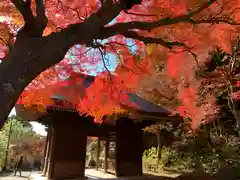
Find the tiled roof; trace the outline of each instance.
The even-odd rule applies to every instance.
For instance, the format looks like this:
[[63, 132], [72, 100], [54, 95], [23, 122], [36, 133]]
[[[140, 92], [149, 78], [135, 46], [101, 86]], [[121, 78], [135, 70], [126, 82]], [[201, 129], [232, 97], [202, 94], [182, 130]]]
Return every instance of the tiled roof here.
[[[135, 108], [137, 110], [146, 112], [151, 113], [155, 113], [170, 114], [171, 112], [171, 111], [165, 108], [152, 103], [146, 100], [135, 94], [128, 94], [129, 100], [131, 102], [135, 104], [135, 106], [133, 107], [130, 105], [128, 105], [132, 103], [126, 102], [121, 102], [122, 104], [131, 108]], [[82, 76], [84, 79], [82, 88], [88, 88], [94, 81], [95, 77], [91, 76], [86, 76], [80, 75], [78, 76]], [[64, 95], [60, 94], [61, 93], [57, 93], [51, 98], [59, 100], [64, 100], [68, 101], [69, 100], [65, 98]], [[69, 86], [65, 86], [67, 87], [62, 87], [68, 89], [74, 88], [75, 87]]]

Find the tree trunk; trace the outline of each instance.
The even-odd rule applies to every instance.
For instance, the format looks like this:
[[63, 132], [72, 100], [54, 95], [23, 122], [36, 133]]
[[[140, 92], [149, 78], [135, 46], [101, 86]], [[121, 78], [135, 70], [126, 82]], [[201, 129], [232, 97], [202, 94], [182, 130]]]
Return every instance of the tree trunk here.
[[2, 127], [10, 112], [18, 98], [23, 89], [28, 83], [26, 78], [21, 77], [20, 72], [23, 71], [24, 67], [20, 66], [21, 67], [16, 66], [16, 64], [6, 62], [8, 63], [3, 63], [0, 67], [0, 115], [0, 127]]
[[0, 128], [2, 127], [10, 112], [14, 106], [17, 100], [21, 93], [28, 84], [38, 75], [43, 71], [55, 64], [63, 59], [68, 50], [71, 46], [64, 36], [60, 34], [56, 33], [46, 38], [36, 38], [28, 37], [22, 38], [18, 41], [17, 41], [12, 50], [6, 58], [0, 65]]
[[82, 23], [78, 23], [71, 25], [59, 32], [53, 33], [45, 37], [35, 33], [36, 28], [30, 26], [24, 25], [17, 35], [16, 41], [8, 56], [5, 58], [4, 62], [0, 64], [0, 129], [2, 126], [11, 110], [14, 106], [19, 96], [24, 89], [35, 77], [48, 68], [64, 59], [65, 55], [71, 47], [77, 44], [84, 45], [91, 45], [94, 39], [104, 39], [100, 37], [102, 36], [106, 38], [116, 35], [110, 31], [107, 36], [104, 27], [107, 24], [121, 12], [122, 8], [121, 4], [108, 1], [98, 12], [94, 13]]
[[159, 130], [156, 134], [157, 138], [157, 155], [159, 161], [161, 158], [161, 145], [160, 136], [160, 132]]
[[240, 119], [237, 114], [236, 110], [235, 103], [232, 97], [233, 92], [233, 88], [231, 84], [229, 88], [228, 99], [227, 97], [228, 101], [228, 104], [229, 108], [232, 112], [235, 118], [236, 122], [236, 130], [239, 137], [240, 137]]
[[157, 140], [157, 168], [159, 166], [161, 158], [162, 153], [161, 152], [162, 148], [161, 145], [162, 147], [160, 137], [161, 136], [160, 131], [158, 131], [156, 132]]
[[[121, 3], [116, 3], [113, 1], [106, 1], [99, 10], [91, 15], [82, 23], [73, 24], [58, 32], [42, 37], [42, 33], [46, 24], [46, 18], [43, 4], [38, 4], [40, 14], [35, 18], [31, 12], [20, 11], [25, 21], [25, 24], [22, 29], [18, 32], [15, 43], [8, 55], [0, 65], [0, 128], [2, 127], [11, 110], [14, 106], [21, 93], [24, 89], [35, 77], [48, 68], [64, 59], [65, 55], [71, 47], [77, 44], [84, 45], [92, 45], [94, 39], [103, 39], [108, 38], [117, 34], [116, 28], [110, 29], [104, 26], [113, 20], [124, 8]], [[18, 10], [21, 7], [17, 6]], [[40, 25], [38, 20], [40, 20]]]

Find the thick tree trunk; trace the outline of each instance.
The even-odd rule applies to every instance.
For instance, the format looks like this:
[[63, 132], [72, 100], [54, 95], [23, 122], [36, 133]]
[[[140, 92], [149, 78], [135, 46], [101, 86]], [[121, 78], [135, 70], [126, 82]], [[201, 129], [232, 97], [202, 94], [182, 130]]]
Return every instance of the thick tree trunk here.
[[5, 58], [4, 62], [0, 64], [0, 128], [1, 128], [11, 110], [15, 104], [19, 96], [24, 89], [35, 77], [48, 68], [61, 61], [72, 46], [79, 44], [91, 45], [94, 39], [101, 39], [110, 37], [116, 34], [116, 31], [111, 32], [108, 28], [104, 28], [104, 26], [114, 19], [121, 11], [124, 8], [121, 3], [116, 3], [113, 1], [106, 1], [99, 10], [98, 12], [94, 13], [85, 20], [85, 22], [71, 25], [59, 32], [53, 33], [45, 37], [40, 36], [46, 26], [46, 19], [43, 1], [39, 1], [37, 15], [35, 19], [34, 15], [28, 10], [31, 10], [26, 3], [21, 4], [21, 6], [14, 1], [16, 7], [23, 16], [25, 23], [23, 27], [18, 33], [16, 41], [8, 56]]
[[91, 43], [95, 36], [98, 36], [100, 32], [100, 28], [94, 24], [95, 19], [93, 19], [92, 23], [86, 22], [68, 28], [56, 33], [52, 33], [52, 34], [46, 37], [32, 37], [27, 34], [21, 31], [17, 37], [17, 41], [9, 54], [5, 59], [0, 65], [0, 128], [1, 128], [11, 110], [12, 109], [21, 93], [24, 89], [35, 77], [48, 68], [64, 59], [65, 55], [72, 46], [76, 44], [86, 44]]
[[66, 53], [71, 46], [67, 40], [60, 34], [56, 33], [46, 38], [34, 38], [28, 37], [22, 38], [18, 41], [16, 43], [12, 50], [6, 58], [0, 65], [0, 128], [1, 128], [11, 110], [14, 106], [17, 100], [21, 93], [28, 84], [38, 75], [43, 71], [55, 64], [63, 59]]

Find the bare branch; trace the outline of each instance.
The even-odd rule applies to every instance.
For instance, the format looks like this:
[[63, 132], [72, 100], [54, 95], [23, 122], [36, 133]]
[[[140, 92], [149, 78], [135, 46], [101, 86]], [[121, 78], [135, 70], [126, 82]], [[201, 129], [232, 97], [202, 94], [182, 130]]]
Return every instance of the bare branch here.
[[45, 6], [43, 0], [35, 0], [36, 6], [36, 15], [37, 25], [39, 29], [39, 30], [43, 32], [47, 25], [48, 21], [48, 20], [45, 13]]
[[110, 71], [107, 66], [106, 61], [105, 63], [106, 57], [105, 58], [106, 53], [99, 47], [98, 49], [101, 54], [102, 59], [105, 70], [107, 71], [109, 75], [111, 80], [112, 80], [112, 75]]
[[165, 26], [184, 22], [193, 24], [210, 23], [218, 23], [222, 22], [226, 23], [235, 24], [231, 19], [227, 18], [218, 18], [203, 20], [194, 20], [193, 17], [197, 14], [208, 8], [210, 6], [215, 2], [218, 0], [210, 0], [206, 3], [205, 3], [200, 7], [199, 8], [184, 15], [172, 18], [169, 18], [169, 17], [161, 19], [157, 21], [147, 22], [143, 22], [135, 21], [123, 23], [118, 23], [112, 26], [104, 28], [104, 30], [101, 37], [103, 38], [107, 38], [116, 34], [127, 32], [127, 31], [135, 29], [142, 30], [150, 30], [161, 26]]
[[[86, 44], [92, 47], [93, 45], [92, 43], [94, 39], [106, 39], [115, 35], [119, 34], [124, 36], [128, 38], [132, 38], [143, 42], [146, 44], [153, 43], [160, 44], [170, 49], [174, 46], [181, 46], [188, 50], [192, 49], [186, 45], [182, 42], [173, 42], [165, 40], [160, 38], [148, 37], [140, 36], [137, 32], [132, 30], [151, 30], [158, 27], [163, 26], [171, 25], [184, 22], [185, 23], [195, 24], [208, 23], [218, 23], [222, 22], [226, 23], [235, 24], [231, 19], [227, 17], [223, 18], [213, 17], [213, 19], [207, 19], [199, 20], [193, 19], [196, 15], [206, 9], [218, 0], [209, 0], [198, 8], [187, 13], [187, 14], [171, 18], [170, 17], [161, 19], [156, 21], [147, 22], [131, 21], [133, 22], [118, 23], [111, 26], [105, 26], [110, 22], [124, 9], [119, 1], [111, 0], [104, 0], [101, 7], [98, 11], [87, 18], [84, 22], [71, 25], [65, 29], [59, 32], [60, 36], [68, 37], [68, 44]], [[193, 57], [195, 55], [192, 53]], [[81, 36], [78, 35], [81, 33]]]
[[[114, 19], [122, 10], [121, 4], [119, 2], [115, 2], [115, 0], [105, 0], [103, 4], [99, 10], [91, 15], [83, 22], [70, 25], [59, 33], [59, 35], [68, 36], [69, 42], [69, 44], [88, 44], [92, 42], [92, 40], [97, 38], [104, 27], [106, 25]], [[81, 34], [81, 36], [78, 35]]]
[[86, 19], [84, 18], [88, 16], [87, 15], [86, 13], [84, 17], [81, 17], [79, 13], [78, 8], [73, 8], [70, 6], [65, 4], [60, 0], [58, 0], [58, 7], [60, 5], [64, 7], [65, 9], [65, 7], [75, 12], [79, 20], [83, 21]]
[[23, 16], [25, 23], [33, 23], [35, 20], [35, 18], [32, 12], [31, 7], [31, 0], [25, 0], [27, 1], [19, 0], [11, 0], [12, 2], [21, 14]]
[[[120, 23], [116, 24], [109, 28], [116, 30], [117, 29], [121, 29], [122, 32], [123, 30], [127, 31], [131, 29], [148, 30], [149, 30], [162, 26], [170, 25], [185, 22], [192, 23], [194, 20], [192, 18], [199, 13], [206, 9], [210, 6], [215, 2], [218, 0], [210, 0], [206, 3], [205, 3], [199, 8], [184, 15], [175, 17], [173, 18], [169, 18], [169, 17], [161, 19], [157, 21], [147, 22], [143, 22], [135, 21], [124, 23]], [[195, 23], [197, 22], [196, 20]], [[202, 23], [201, 21], [200, 23]]]
[[[157, 21], [147, 22], [141, 22], [137, 21], [122, 23], [118, 23], [114, 25], [108, 27], [104, 27], [101, 31], [100, 35], [96, 38], [103, 39], [105, 39], [115, 35], [120, 34], [128, 38], [130, 38], [138, 40], [143, 42], [147, 44], [151, 43], [160, 44], [170, 49], [174, 46], [182, 46], [189, 50], [190, 48], [185, 45], [184, 43], [180, 42], [170, 42], [164, 40], [160, 38], [146, 37], [140, 36], [137, 32], [133, 31], [134, 29], [139, 30], [150, 30], [161, 26], [165, 26], [179, 23], [183, 22], [193, 24], [201, 24], [205, 23], [209, 24], [220, 23], [226, 23], [234, 25], [238, 25], [239, 23], [233, 20], [230, 16], [222, 17], [216, 17], [216, 16], [210, 19], [204, 19], [196, 20], [195, 21], [194, 16], [206, 9], [210, 6], [215, 2], [218, 0], [209, 0], [209, 1], [205, 3], [201, 6], [195, 10], [192, 11], [187, 14], [180, 16], [172, 18], [164, 18]], [[194, 57], [195, 55], [191, 53]]]
[[115, 2], [115, 0], [105, 0], [103, 3], [102, 7], [97, 12], [93, 14], [87, 19], [86, 19], [85, 23], [95, 23], [101, 27], [105, 26], [107, 24], [112, 21], [115, 17], [119, 15], [119, 14], [123, 9], [123, 8], [120, 3], [121, 2]]
[[18, 34], [18, 37], [22, 36], [20, 35], [28, 34], [28, 36], [41, 36], [43, 32], [47, 25], [48, 21], [48, 20], [45, 14], [45, 6], [43, 0], [35, 0], [36, 6], [36, 18], [33, 14], [31, 7], [31, 0], [12, 0], [12, 2], [18, 10], [22, 15], [24, 19], [25, 23], [23, 27], [21, 29]]
[[121, 35], [126, 36], [124, 37], [130, 38], [144, 42], [145, 44], [149, 44], [153, 43], [155, 44], [159, 44], [170, 49], [174, 48], [172, 47], [175, 46], [185, 46], [183, 47], [187, 46], [183, 43], [181, 42], [172, 42], [168, 41], [170, 42], [164, 40], [160, 38], [156, 38], [140, 36], [137, 32], [132, 31], [128, 31], [124, 33], [121, 33]]
[[157, 19], [157, 15], [151, 14], [147, 14], [137, 13], [126, 11], [125, 12], [126, 14], [135, 16], [139, 16], [152, 17], [156, 17]]
[[223, 17], [219, 17], [221, 18], [204, 19], [197, 20], [191, 19], [189, 22], [192, 24], [213, 24], [226, 23], [232, 25], [240, 25], [240, 22], [238, 22], [231, 18]]
[[200, 7], [197, 9], [193, 11], [192, 11], [186, 15], [183, 15], [190, 18], [201, 12], [209, 7], [214, 3], [218, 1], [216, 0], [209, 0], [209, 1], [205, 3]]
[[133, 6], [138, 5], [142, 3], [142, 0], [120, 0], [121, 5], [125, 11], [130, 10]]

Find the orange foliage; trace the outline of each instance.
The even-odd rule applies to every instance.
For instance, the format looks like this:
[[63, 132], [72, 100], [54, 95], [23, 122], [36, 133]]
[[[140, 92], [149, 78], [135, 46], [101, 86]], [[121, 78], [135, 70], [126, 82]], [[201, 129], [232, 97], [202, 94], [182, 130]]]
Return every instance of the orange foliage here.
[[121, 65], [117, 67], [115, 71], [116, 75], [112, 75], [107, 72], [99, 74], [94, 82], [87, 90], [87, 96], [81, 102], [79, 107], [78, 105], [80, 111], [87, 112], [91, 112], [90, 114], [96, 117], [96, 121], [101, 121], [102, 115], [117, 113], [121, 113], [126, 111], [122, 106], [128, 106], [133, 107], [137, 106], [135, 104], [129, 101], [127, 93], [135, 93], [139, 87], [139, 83], [143, 77], [147, 75], [151, 75], [152, 70], [152, 66], [151, 61], [146, 58], [141, 60], [136, 60], [137, 57], [133, 55], [129, 55], [122, 53], [123, 57]]
[[[130, 92], [136, 93], [140, 87], [141, 82], [144, 77], [153, 75], [155, 70], [155, 65], [163, 63], [165, 66], [164, 73], [168, 75], [175, 83], [178, 90], [178, 97], [183, 103], [178, 109], [184, 117], [191, 117], [194, 123], [194, 127], [202, 121], [208, 111], [205, 107], [207, 103], [210, 107], [214, 106], [214, 101], [211, 100], [201, 107], [197, 107], [198, 94], [198, 89], [200, 82], [196, 81], [195, 74], [196, 70], [207, 60], [208, 51], [217, 45], [222, 47], [226, 52], [231, 52], [231, 39], [236, 37], [236, 34], [239, 27], [233, 24], [239, 20], [240, 16], [238, 9], [240, 6], [239, 0], [218, 0], [194, 15], [190, 19], [187, 17], [171, 22], [175, 18], [183, 16], [198, 8], [203, 4], [208, 0], [143, 0], [141, 4], [135, 6], [127, 13], [122, 11], [107, 27], [117, 23], [138, 22], [152, 22], [161, 19], [168, 18], [160, 22], [164, 25], [159, 25], [149, 29], [140, 27], [133, 30], [131, 29], [126, 32], [133, 31], [134, 37], [130, 36], [135, 46], [130, 47], [128, 41], [128, 36], [121, 33], [104, 40], [99, 47], [94, 50], [82, 45], [73, 47], [63, 61], [39, 75], [25, 90], [20, 98], [18, 103], [22, 103], [26, 105], [37, 104], [44, 106], [50, 105], [54, 103], [50, 97], [60, 91], [63, 86], [73, 86], [78, 83], [78, 88], [82, 82], [77, 76], [73, 76], [75, 72], [87, 73], [86, 67], [90, 68], [101, 63], [102, 63], [103, 72], [98, 74], [93, 84], [85, 92], [78, 96], [77, 88], [71, 93], [67, 91], [63, 93], [78, 109], [80, 113], [87, 113], [94, 116], [98, 119], [107, 114], [123, 112], [122, 103], [128, 101], [125, 93]], [[48, 25], [44, 32], [43, 37], [58, 31], [72, 24], [81, 23], [92, 14], [98, 11], [101, 6], [101, 1], [95, 0], [51, 0], [45, 2], [46, 10], [46, 14], [49, 20]], [[0, 0], [0, 5], [7, 1], [7, 9], [4, 4], [0, 15], [11, 17], [8, 25], [0, 23], [0, 35], [4, 33], [4, 37], [8, 37], [10, 29], [21, 26], [23, 22], [21, 17], [12, 4], [6, 0]], [[103, 55], [110, 54], [116, 59], [117, 67], [114, 72], [114, 76], [110, 75], [108, 62]], [[178, 46], [169, 47], [167, 42], [179, 42], [184, 43], [184, 46]], [[0, 46], [2, 57], [7, 51], [4, 47]], [[71, 76], [71, 81], [65, 81], [63, 80]], [[6, 43], [0, 39], [1, 45]], [[95, 72], [101, 71], [96, 67]], [[155, 42], [149, 42], [154, 38]], [[33, 2], [33, 9], [36, 7]], [[135, 52], [130, 52], [135, 48]], [[116, 4], [120, 1], [114, 1]], [[161, 42], [157, 41], [161, 38]]]

